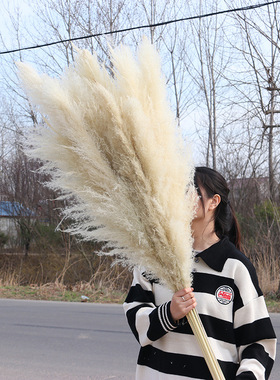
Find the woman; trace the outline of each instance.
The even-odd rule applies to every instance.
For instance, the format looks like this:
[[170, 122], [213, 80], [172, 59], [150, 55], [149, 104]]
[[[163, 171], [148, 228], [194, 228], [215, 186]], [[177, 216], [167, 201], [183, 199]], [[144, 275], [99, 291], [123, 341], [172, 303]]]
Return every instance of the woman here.
[[217, 171], [204, 167], [197, 167], [195, 173], [195, 183], [200, 199], [192, 225], [194, 244], [193, 288], [182, 289], [172, 295], [170, 291], [156, 281], [149, 281], [145, 276], [145, 272], [135, 268], [133, 283], [124, 305], [127, 318], [132, 331], [141, 345], [137, 366], [136, 380], [212, 379], [210, 373], [204, 360], [200, 349], [185, 316], [192, 308], [196, 307], [226, 379], [263, 380], [268, 378], [275, 358], [276, 338], [257, 279], [255, 271], [251, 263], [240, 251], [240, 236], [238, 224], [228, 198], [229, 191], [226, 181]]

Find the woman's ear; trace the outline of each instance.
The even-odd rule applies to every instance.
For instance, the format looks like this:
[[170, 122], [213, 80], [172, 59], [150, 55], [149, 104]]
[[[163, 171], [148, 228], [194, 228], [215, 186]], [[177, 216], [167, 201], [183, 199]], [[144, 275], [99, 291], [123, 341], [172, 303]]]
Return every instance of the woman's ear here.
[[221, 196], [219, 194], [215, 194], [211, 199], [210, 205], [209, 206], [209, 210], [213, 210], [220, 204], [221, 200]]

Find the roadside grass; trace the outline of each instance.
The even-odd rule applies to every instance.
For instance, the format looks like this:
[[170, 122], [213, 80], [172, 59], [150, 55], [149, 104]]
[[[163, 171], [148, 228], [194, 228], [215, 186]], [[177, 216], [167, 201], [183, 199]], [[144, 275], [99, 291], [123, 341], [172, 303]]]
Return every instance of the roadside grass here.
[[267, 307], [269, 312], [272, 313], [280, 313], [280, 294], [278, 293], [270, 293], [265, 296], [265, 298]]
[[[67, 286], [57, 283], [52, 283], [39, 286], [38, 285], [18, 286], [13, 285], [5, 286], [0, 286], [0, 298], [20, 299], [37, 300], [57, 301], [66, 302], [78, 302], [101, 303], [116, 303], [121, 304], [124, 302], [127, 292], [123, 290], [118, 290], [107, 288], [99, 289], [90, 284], [82, 283], [72, 287]], [[270, 313], [280, 313], [280, 295], [269, 293], [265, 297], [267, 308]]]
[[53, 254], [45, 255], [31, 255], [27, 257], [17, 254], [11, 255], [0, 255], [0, 298], [5, 298], [58, 301], [73, 302], [120, 303], [124, 301], [132, 280], [132, 274], [128, 269], [118, 265], [112, 265], [112, 257], [101, 257], [93, 255], [80, 255], [74, 254], [65, 262], [65, 257]]
[[96, 289], [92, 286], [84, 287], [86, 286], [75, 286], [71, 288], [60, 284], [54, 283], [52, 284], [47, 284], [39, 286], [35, 285], [17, 286], [13, 285], [5, 286], [0, 286], [0, 298], [20, 299], [37, 300], [57, 301], [68, 302], [80, 302], [103, 303], [123, 303], [126, 296], [126, 292], [120, 290], [106, 289]]
[[[112, 266], [112, 258], [108, 257], [101, 257], [93, 255], [74, 255], [65, 263], [65, 258], [58, 255], [35, 255], [28, 257], [11, 255], [0, 255], [0, 298], [4, 298], [59, 301], [70, 302], [115, 303], [123, 303], [128, 292], [132, 279], [132, 274], [129, 270], [118, 265]], [[280, 265], [277, 261], [272, 259], [255, 263], [261, 287], [264, 293], [267, 306], [269, 312], [280, 313], [280, 303], [279, 280]]]

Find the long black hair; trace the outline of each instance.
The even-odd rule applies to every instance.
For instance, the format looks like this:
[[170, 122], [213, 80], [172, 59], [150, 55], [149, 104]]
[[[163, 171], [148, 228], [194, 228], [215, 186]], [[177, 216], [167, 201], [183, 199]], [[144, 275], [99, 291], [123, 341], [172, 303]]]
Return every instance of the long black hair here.
[[194, 182], [203, 205], [203, 198], [201, 192], [202, 187], [205, 191], [208, 198], [212, 198], [215, 194], [219, 194], [221, 198], [221, 201], [215, 210], [214, 218], [215, 232], [218, 237], [228, 236], [230, 241], [239, 249], [241, 244], [241, 237], [239, 225], [232, 207], [228, 198], [230, 190], [229, 189], [226, 181], [222, 175], [215, 170], [207, 167], [196, 167], [195, 169]]

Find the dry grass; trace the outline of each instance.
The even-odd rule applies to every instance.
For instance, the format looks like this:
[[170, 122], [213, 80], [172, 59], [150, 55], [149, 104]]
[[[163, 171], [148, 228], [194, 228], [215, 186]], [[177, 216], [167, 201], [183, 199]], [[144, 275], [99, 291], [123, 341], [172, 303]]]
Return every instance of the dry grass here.
[[70, 287], [57, 282], [43, 285], [39, 285], [33, 284], [24, 286], [8, 285], [0, 284], [0, 298], [27, 299], [40, 300], [57, 301], [76, 302], [111, 303], [123, 303], [126, 295], [125, 291], [111, 289], [109, 288], [98, 288], [88, 283], [75, 284], [77, 285]]
[[[65, 265], [65, 256], [50, 254], [52, 255], [33, 255], [26, 258], [21, 255], [0, 255], [0, 298], [7, 298], [30, 299], [61, 301], [79, 302], [83, 301], [81, 297], [84, 296], [88, 297], [88, 302], [111, 303], [122, 303], [124, 300], [130, 286], [132, 279], [132, 275], [127, 269], [117, 265], [111, 266], [112, 258], [95, 256], [91, 254], [86, 255], [77, 254], [71, 256]], [[280, 263], [278, 258], [268, 254], [256, 257], [252, 260], [257, 271], [258, 276], [261, 288], [264, 292], [269, 312], [280, 312], [279, 280], [280, 268]]]
[[85, 296], [89, 298], [88, 302], [123, 302], [129, 288], [132, 278], [131, 272], [121, 266], [116, 265], [112, 266], [112, 259], [107, 257], [101, 257], [93, 255], [84, 256], [79, 254], [74, 255], [66, 260], [65, 257], [51, 254], [46, 256], [38, 255], [33, 255], [29, 257], [24, 257], [21, 255], [0, 255], [0, 297], [5, 298], [37, 299], [46, 300], [77, 301], [82, 301], [81, 296]]
[[255, 252], [254, 256], [251, 255], [250, 259], [252, 262], [256, 270], [259, 282], [260, 287], [264, 294], [267, 306], [269, 312], [280, 312], [280, 261], [277, 253], [273, 252], [273, 249], [269, 249], [269, 245], [257, 246], [260, 250]]
[[258, 275], [260, 286], [264, 294], [275, 293], [279, 292], [280, 269], [280, 261], [278, 257], [266, 255], [261, 257], [257, 259], [254, 264]]

